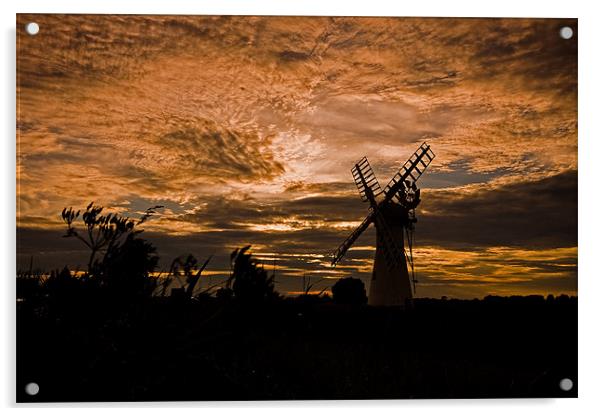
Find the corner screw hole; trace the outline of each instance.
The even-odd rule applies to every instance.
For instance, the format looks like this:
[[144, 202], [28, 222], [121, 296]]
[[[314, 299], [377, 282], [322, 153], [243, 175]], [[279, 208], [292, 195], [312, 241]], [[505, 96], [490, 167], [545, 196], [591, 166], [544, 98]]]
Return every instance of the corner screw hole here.
[[38, 24], [34, 22], [30, 22], [25, 25], [25, 29], [28, 34], [32, 36], [38, 34], [39, 30], [39, 26]]
[[560, 33], [560, 37], [566, 40], [571, 39], [573, 36], [573, 31], [571, 27], [565, 26], [566, 27], [562, 27], [559, 32]]
[[40, 389], [38, 384], [31, 382], [33, 383], [28, 383], [25, 387], [25, 391], [28, 395], [33, 396], [37, 395], [38, 394]]

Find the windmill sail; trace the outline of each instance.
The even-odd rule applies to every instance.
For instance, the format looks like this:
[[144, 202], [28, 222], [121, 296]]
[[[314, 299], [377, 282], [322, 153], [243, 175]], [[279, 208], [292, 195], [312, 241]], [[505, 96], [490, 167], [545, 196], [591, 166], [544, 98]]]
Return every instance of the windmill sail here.
[[382, 193], [382, 189], [366, 157], [363, 157], [351, 170], [354, 180], [363, 202], [369, 201], [373, 204], [375, 203], [374, 198]]
[[397, 173], [386, 186], [384, 192], [386, 201], [390, 201], [398, 192], [403, 187], [406, 180], [410, 180], [415, 183], [435, 157], [429, 145], [424, 142], [418, 149], [404, 164]]
[[345, 240], [338, 248], [333, 255], [332, 266], [336, 265], [346, 253], [351, 246], [357, 239], [368, 227], [372, 221], [372, 216], [370, 213], [363, 221]]

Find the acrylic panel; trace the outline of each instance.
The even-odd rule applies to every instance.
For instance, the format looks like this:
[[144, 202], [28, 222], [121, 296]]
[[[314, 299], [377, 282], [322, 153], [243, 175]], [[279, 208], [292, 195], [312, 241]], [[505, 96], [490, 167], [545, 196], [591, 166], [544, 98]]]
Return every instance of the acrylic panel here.
[[406, 399], [577, 397], [577, 19], [456, 18], [21, 14], [17, 16], [17, 400], [21, 402]]

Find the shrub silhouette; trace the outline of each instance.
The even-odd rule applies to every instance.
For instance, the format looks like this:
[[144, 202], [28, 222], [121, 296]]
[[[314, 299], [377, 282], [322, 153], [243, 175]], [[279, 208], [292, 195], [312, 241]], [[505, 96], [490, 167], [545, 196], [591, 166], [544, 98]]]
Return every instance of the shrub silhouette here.
[[332, 286], [333, 301], [339, 304], [362, 305], [367, 303], [367, 298], [364, 283], [359, 279], [349, 277], [340, 279]]
[[141, 238], [137, 237], [133, 234], [129, 234], [123, 243], [108, 251], [102, 262], [97, 262], [93, 267], [93, 274], [103, 287], [112, 297], [131, 298], [150, 297], [157, 286], [157, 280], [149, 275], [156, 269], [159, 258], [156, 254], [156, 249], [152, 244]]
[[231, 254], [231, 260], [232, 274], [228, 281], [228, 285], [231, 289], [235, 298], [245, 303], [255, 303], [277, 298], [277, 294], [274, 289], [274, 276], [269, 277], [267, 273], [263, 267], [258, 265], [256, 260], [247, 252], [251, 246], [246, 246], [242, 248], [234, 250]]
[[[172, 263], [169, 273], [179, 280], [183, 289], [185, 286], [185, 297], [189, 299], [193, 297], [195, 287], [200, 279], [202, 272], [204, 271], [212, 257], [211, 255], [207, 259], [199, 268], [198, 265], [198, 260], [191, 253], [185, 257], [182, 256], [175, 259]], [[181, 280], [182, 275], [185, 279], [185, 284]], [[206, 290], [212, 289], [212, 286]]]

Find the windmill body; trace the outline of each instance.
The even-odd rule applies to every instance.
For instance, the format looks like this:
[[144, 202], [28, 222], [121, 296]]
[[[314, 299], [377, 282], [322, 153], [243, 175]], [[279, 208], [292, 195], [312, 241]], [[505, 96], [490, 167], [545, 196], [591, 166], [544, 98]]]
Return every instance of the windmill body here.
[[[428, 144], [423, 143], [391, 180], [384, 190], [380, 186], [367, 159], [363, 157], [352, 169], [352, 174], [363, 201], [370, 203], [369, 213], [360, 225], [339, 247], [333, 255], [333, 267], [337, 264], [357, 239], [372, 223], [376, 226], [376, 249], [368, 303], [377, 306], [396, 306], [405, 305], [412, 297], [415, 290], [415, 284], [412, 248], [414, 225], [416, 221], [414, 211], [420, 202], [420, 192], [415, 183], [435, 157]], [[410, 277], [409, 265], [412, 272]]]
[[[371, 305], [404, 305], [407, 299], [412, 298], [412, 289], [408, 269], [408, 265], [405, 256], [401, 256], [401, 261], [392, 267], [388, 264], [384, 242], [385, 240], [381, 234], [382, 232], [377, 225], [376, 230], [376, 248], [372, 276], [370, 284], [368, 303]], [[405, 217], [407, 218], [407, 211], [397, 204], [392, 203], [386, 208], [381, 210], [382, 215], [389, 227], [389, 231], [393, 239], [398, 242], [398, 249], [404, 251], [404, 238], [406, 222], [401, 220]]]

